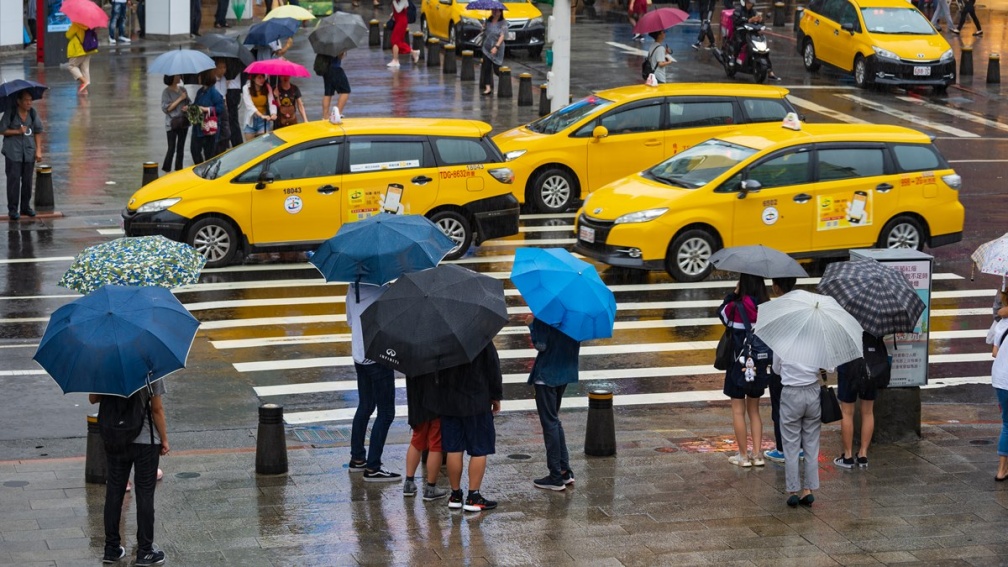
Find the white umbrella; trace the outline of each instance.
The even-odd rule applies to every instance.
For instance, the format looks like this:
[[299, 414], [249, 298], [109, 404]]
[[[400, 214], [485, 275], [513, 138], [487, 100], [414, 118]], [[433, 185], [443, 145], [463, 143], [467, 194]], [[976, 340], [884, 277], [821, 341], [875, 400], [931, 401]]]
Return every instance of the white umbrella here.
[[795, 290], [760, 306], [754, 331], [782, 360], [825, 368], [833, 368], [840, 364], [862, 357], [862, 326], [831, 297], [812, 293], [802, 290]]

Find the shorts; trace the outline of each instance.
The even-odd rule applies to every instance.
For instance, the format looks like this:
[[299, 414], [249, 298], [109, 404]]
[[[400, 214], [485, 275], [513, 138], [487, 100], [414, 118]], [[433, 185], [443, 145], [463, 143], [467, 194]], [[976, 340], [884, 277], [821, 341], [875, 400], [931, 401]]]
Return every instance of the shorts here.
[[837, 390], [837, 397], [840, 402], [847, 403], [855, 403], [859, 398], [868, 401], [874, 401], [877, 397], [877, 388], [872, 384], [863, 391], [859, 391], [853, 380], [848, 379], [847, 373], [838, 369], [837, 376], [838, 385]]
[[495, 453], [495, 431], [492, 413], [488, 411], [479, 415], [461, 417], [451, 416], [441, 416], [441, 444], [444, 451], [450, 453], [455, 453], [464, 451], [473, 457], [485, 456]]
[[247, 125], [243, 127], [243, 132], [247, 134], [261, 134], [265, 132], [265, 120], [258, 116], [253, 115], [251, 125]]
[[759, 388], [751, 387], [747, 388], [743, 388], [737, 384], [736, 380], [731, 375], [731, 369], [725, 375], [723, 390], [724, 395], [732, 399], [759, 398], [763, 396], [765, 392], [765, 387]]
[[422, 424], [413, 430], [412, 437], [410, 443], [414, 448], [420, 451], [426, 450], [430, 452], [442, 452], [441, 427], [440, 418], [436, 418]]
[[351, 94], [351, 89], [348, 79], [342, 67], [332, 68], [324, 75], [324, 96], [332, 96], [337, 93], [342, 94]]

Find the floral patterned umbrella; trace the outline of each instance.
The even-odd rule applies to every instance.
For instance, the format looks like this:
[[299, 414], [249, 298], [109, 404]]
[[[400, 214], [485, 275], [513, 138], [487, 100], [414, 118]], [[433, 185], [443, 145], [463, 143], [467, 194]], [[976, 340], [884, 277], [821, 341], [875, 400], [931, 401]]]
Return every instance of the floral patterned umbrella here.
[[981, 244], [973, 253], [971, 257], [977, 269], [984, 273], [999, 275], [1003, 277], [1008, 273], [1008, 232], [1006, 234], [997, 239]]
[[170, 289], [197, 282], [206, 259], [190, 245], [170, 240], [162, 236], [147, 236], [122, 238], [85, 249], [61, 278], [59, 285], [86, 295], [106, 284], [137, 286], [158, 286]]

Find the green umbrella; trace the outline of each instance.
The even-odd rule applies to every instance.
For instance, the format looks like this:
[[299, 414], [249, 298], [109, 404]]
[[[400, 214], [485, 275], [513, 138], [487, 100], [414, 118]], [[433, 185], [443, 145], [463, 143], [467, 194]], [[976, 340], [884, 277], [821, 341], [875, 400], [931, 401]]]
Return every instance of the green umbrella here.
[[106, 284], [138, 286], [156, 286], [170, 288], [196, 283], [206, 260], [200, 253], [187, 244], [176, 242], [160, 236], [145, 236], [119, 239], [87, 248], [77, 258], [60, 280], [59, 285], [86, 295]]
[[245, 7], [245, 0], [233, 0], [232, 4], [234, 13], [237, 20], [241, 20]]

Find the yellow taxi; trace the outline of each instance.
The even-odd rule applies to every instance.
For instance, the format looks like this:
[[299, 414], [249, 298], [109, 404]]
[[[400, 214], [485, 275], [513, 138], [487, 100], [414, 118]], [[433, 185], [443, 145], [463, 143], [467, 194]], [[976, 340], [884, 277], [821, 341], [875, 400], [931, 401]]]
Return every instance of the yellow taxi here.
[[384, 211], [425, 215], [457, 243], [447, 258], [462, 257], [473, 243], [518, 233], [519, 206], [510, 189], [513, 175], [489, 135], [491, 125], [475, 120], [410, 118], [350, 118], [337, 125], [322, 120], [286, 127], [245, 143], [202, 164], [161, 177], [135, 192], [122, 213], [126, 236], [159, 235], [191, 244], [207, 258], [209, 267], [223, 266], [250, 252], [311, 250], [336, 233], [340, 226]]
[[[467, 10], [470, 0], [422, 0], [420, 7], [420, 23], [425, 39], [436, 37], [456, 45], [460, 53], [463, 48], [473, 50], [478, 54], [481, 47], [483, 23], [490, 15], [489, 10]], [[541, 11], [529, 0], [502, 0], [505, 6], [504, 17], [508, 24], [508, 30], [505, 39], [506, 53], [510, 53], [512, 49], [524, 49], [530, 58], [539, 58], [545, 43], [545, 28]]]
[[697, 145], [649, 169], [617, 181], [589, 195], [576, 217], [576, 252], [614, 266], [652, 270], [665, 270], [678, 281], [691, 282], [705, 278], [711, 272], [710, 255], [722, 247], [762, 244], [799, 257], [843, 255], [851, 248], [935, 247], [961, 241], [965, 211], [958, 198], [961, 180], [925, 134], [904, 127], [843, 124], [802, 125], [796, 118], [781, 125], [732, 133]]
[[814, 73], [822, 63], [853, 74], [856, 84], [863, 89], [875, 84], [908, 86], [913, 85], [933, 86], [936, 91], [943, 92], [956, 81], [956, 65], [952, 48], [925, 17], [911, 4], [905, 0], [812, 0], [804, 11], [797, 35], [797, 47], [807, 70]]
[[516, 176], [513, 188], [518, 199], [539, 211], [552, 213], [566, 210], [580, 197], [610, 182], [650, 166], [697, 143], [748, 124], [766, 122], [779, 123], [794, 108], [786, 98], [789, 90], [778, 87], [758, 85], [681, 83], [656, 86], [636, 85], [600, 91], [526, 125], [495, 135], [494, 140], [504, 153]]

